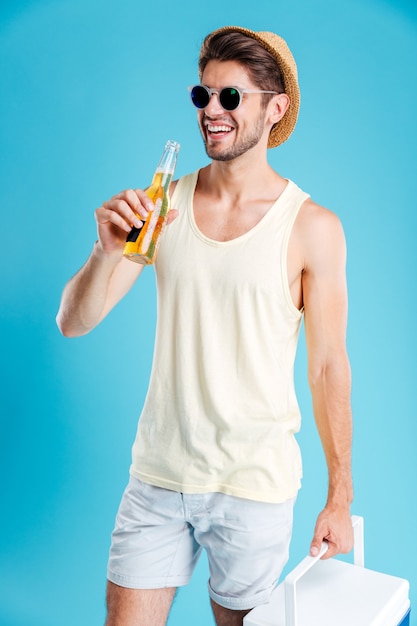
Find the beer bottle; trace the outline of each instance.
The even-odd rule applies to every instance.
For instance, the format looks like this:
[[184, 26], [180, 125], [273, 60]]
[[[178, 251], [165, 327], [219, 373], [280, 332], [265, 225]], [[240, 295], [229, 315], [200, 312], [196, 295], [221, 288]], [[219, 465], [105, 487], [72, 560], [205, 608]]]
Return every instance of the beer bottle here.
[[146, 220], [141, 228], [133, 227], [127, 237], [123, 255], [131, 260], [143, 264], [150, 264], [154, 263], [159, 246], [160, 240], [167, 218], [170, 207], [170, 202], [169, 189], [173, 176], [180, 144], [174, 141], [168, 141], [155, 172], [151, 185], [146, 192], [154, 204], [154, 209], [148, 213]]

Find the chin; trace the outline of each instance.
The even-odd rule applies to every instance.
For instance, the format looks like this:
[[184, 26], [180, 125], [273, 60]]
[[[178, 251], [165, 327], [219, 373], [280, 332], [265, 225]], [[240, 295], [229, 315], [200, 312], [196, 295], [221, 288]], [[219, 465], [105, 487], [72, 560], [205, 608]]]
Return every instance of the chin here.
[[213, 146], [206, 143], [205, 146], [206, 152], [208, 157], [214, 160], [221, 161], [227, 161], [232, 160], [236, 156], [229, 150], [221, 149], [220, 146]]

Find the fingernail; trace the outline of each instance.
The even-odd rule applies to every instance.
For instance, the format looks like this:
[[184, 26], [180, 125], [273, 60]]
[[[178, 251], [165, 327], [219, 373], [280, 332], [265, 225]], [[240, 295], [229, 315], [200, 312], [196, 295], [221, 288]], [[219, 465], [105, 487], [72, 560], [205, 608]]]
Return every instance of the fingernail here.
[[310, 551], [311, 556], [317, 556], [319, 552], [318, 548], [315, 546], [313, 546]]

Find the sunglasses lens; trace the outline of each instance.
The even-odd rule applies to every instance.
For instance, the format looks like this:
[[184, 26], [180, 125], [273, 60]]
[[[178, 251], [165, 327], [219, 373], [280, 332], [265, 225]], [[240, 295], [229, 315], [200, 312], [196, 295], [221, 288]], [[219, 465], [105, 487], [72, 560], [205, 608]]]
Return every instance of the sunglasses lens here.
[[229, 111], [235, 110], [239, 106], [240, 102], [240, 94], [238, 90], [232, 87], [228, 87], [221, 90], [219, 96], [221, 106], [226, 110]]
[[197, 85], [192, 88], [190, 95], [191, 95], [191, 99], [195, 107], [200, 109], [204, 109], [208, 104], [210, 99], [210, 95], [208, 91], [201, 85]]

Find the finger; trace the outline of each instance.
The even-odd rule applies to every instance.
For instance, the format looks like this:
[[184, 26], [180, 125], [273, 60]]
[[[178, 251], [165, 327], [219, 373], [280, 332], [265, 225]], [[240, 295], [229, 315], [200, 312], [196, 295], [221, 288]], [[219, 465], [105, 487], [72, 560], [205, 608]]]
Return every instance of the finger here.
[[349, 518], [345, 531], [342, 535], [339, 544], [339, 549], [340, 553], [347, 553], [351, 551], [353, 547], [354, 543], [354, 538], [352, 524]]
[[129, 202], [127, 202], [126, 198], [113, 198], [109, 201], [104, 203], [103, 206], [106, 210], [112, 211], [122, 217], [130, 227], [134, 226], [140, 228], [142, 225], [141, 219], [146, 219], [147, 212], [144, 212], [144, 216], [138, 214], [139, 212], [134, 210]]
[[148, 212], [153, 210], [154, 209], [154, 205], [151, 199], [145, 191], [141, 189], [135, 189], [134, 192], [142, 205], [143, 205]]
[[321, 558], [321, 560], [325, 560], [330, 558], [338, 554], [339, 552], [336, 546], [330, 542], [325, 542], [328, 543], [328, 548], [324, 555]]
[[325, 560], [336, 555], [350, 552], [353, 546], [353, 532], [350, 532], [350, 527], [345, 534], [343, 532], [337, 533], [329, 531], [324, 531], [322, 526], [322, 530], [315, 533], [311, 546], [310, 553], [312, 556], [316, 556], [322, 541], [326, 541], [328, 545], [328, 549], [322, 559]]
[[134, 212], [136, 216], [139, 216], [142, 220], [146, 220], [149, 211], [153, 210], [154, 206], [152, 202], [147, 194], [141, 190], [135, 189], [137, 190], [128, 189], [120, 194], [120, 199], [124, 201], [130, 208]]
[[321, 560], [325, 560], [334, 556], [339, 553], [337, 546], [332, 542], [325, 538], [323, 538], [319, 541], [314, 538], [310, 548], [310, 555], [314, 557], [318, 555], [321, 549], [323, 542], [327, 544], [327, 549], [325, 553], [321, 556]]
[[167, 219], [167, 224], [171, 224], [178, 216], [178, 211], [174, 209], [170, 209]]
[[103, 204], [104, 207], [115, 210], [126, 217], [126, 219], [133, 225], [133, 215], [143, 220], [146, 220], [148, 214], [154, 207], [152, 202], [145, 192], [138, 190], [127, 189], [119, 193]]
[[318, 555], [321, 547], [322, 541], [317, 541], [314, 537], [313, 540], [310, 546], [310, 555], [314, 557]]
[[96, 221], [98, 225], [102, 225], [108, 223], [110, 223], [118, 227], [127, 232], [130, 232], [132, 228], [132, 224], [139, 228], [144, 224], [140, 221], [134, 213], [132, 213], [131, 221], [126, 219], [123, 215], [121, 215], [116, 211], [102, 206], [96, 210], [95, 215]]
[[327, 526], [318, 520], [316, 524], [312, 541], [310, 547], [310, 556], [317, 556], [320, 550], [323, 541], [329, 541], [329, 536]]
[[113, 198], [109, 201], [104, 203], [104, 207], [115, 211], [126, 218], [127, 221], [133, 222], [134, 218], [146, 218], [147, 212], [143, 208], [136, 195], [132, 190], [128, 190], [116, 198]]

